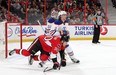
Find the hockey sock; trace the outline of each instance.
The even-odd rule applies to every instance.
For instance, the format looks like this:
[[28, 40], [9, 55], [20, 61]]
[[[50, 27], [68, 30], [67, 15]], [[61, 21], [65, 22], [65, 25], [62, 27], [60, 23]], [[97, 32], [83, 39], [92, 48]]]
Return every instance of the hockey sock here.
[[70, 46], [68, 44], [66, 47], [66, 51], [68, 54], [70, 58], [74, 58], [74, 53]]
[[37, 61], [41, 60], [38, 58], [41, 58], [37, 55], [34, 55], [33, 59], [36, 61]]
[[16, 49], [16, 54], [20, 54], [24, 56], [29, 56], [30, 55], [29, 51], [28, 51], [25, 49]]

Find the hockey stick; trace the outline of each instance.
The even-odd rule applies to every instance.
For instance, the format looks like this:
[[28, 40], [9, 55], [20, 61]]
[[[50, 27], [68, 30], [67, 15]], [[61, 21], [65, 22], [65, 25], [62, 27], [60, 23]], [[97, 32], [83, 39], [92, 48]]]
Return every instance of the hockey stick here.
[[[53, 68], [46, 67], [43, 71], [43, 72], [47, 72], [55, 69], [52, 67]], [[58, 69], [56, 70], [60, 70], [61, 66], [61, 64], [60, 62]]]
[[[51, 68], [46, 67], [43, 72], [45, 72], [49, 71], [54, 70], [53, 67]], [[58, 70], [62, 69], [61, 68], [61, 66], [62, 60], [59, 65]], [[60, 54], [62, 55], [63, 54], [64, 56], [65, 54], [63, 50], [62, 54], [61, 53], [60, 51]], [[61, 60], [62, 59], [64, 58], [61, 56]]]
[[37, 20], [38, 23], [41, 27], [45, 34], [45, 31], [41, 24], [39, 20]]
[[[55, 69], [46, 67], [43, 72], [47, 72]], [[61, 66], [60, 64], [58, 70], [60, 70]]]
[[[45, 31], [41, 24], [39, 20], [37, 20], [38, 23], [41, 27], [44, 32], [44, 34], [46, 34], [47, 36], [46, 29]], [[51, 35], [49, 39], [47, 38], [43, 38], [46, 40], [51, 40], [53, 37]], [[50, 35], [50, 34], [49, 33], [49, 35]]]
[[45, 72], [53, 70], [53, 68], [50, 68], [46, 67], [43, 72]]

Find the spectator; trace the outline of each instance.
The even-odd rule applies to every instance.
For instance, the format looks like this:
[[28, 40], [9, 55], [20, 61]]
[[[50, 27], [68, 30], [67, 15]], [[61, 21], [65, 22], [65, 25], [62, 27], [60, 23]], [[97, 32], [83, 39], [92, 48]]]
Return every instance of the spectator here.
[[7, 12], [5, 8], [1, 6], [0, 7], [0, 21], [6, 20], [7, 18], [6, 13], [7, 15]]
[[26, 8], [24, 4], [21, 9], [21, 18], [24, 19], [26, 15]]
[[75, 24], [74, 17], [71, 16], [69, 20], [69, 24]]
[[1, 2], [1, 6], [5, 8], [6, 9], [8, 9], [8, 3], [7, 5], [8, 1], [9, 0], [2, 0]]
[[116, 0], [112, 0], [113, 7], [115, 7], [116, 9]]
[[[27, 10], [26, 7], [26, 2], [27, 0], [11, 0], [10, 14], [16, 18], [19, 18], [17, 19], [21, 21], [25, 20], [26, 16], [26, 10], [28, 11], [28, 22], [29, 20], [31, 24], [32, 21], [32, 24], [35, 24], [36, 22], [32, 20], [37, 20], [39, 16], [39, 19], [42, 24], [43, 22], [44, 24], [43, 18], [44, 20], [44, 6], [45, 8], [44, 1], [42, 0], [28, 0], [28, 5]], [[76, 23], [74, 24], [79, 23], [83, 24], [84, 14], [84, 0], [65, 0], [67, 1], [66, 4], [66, 10], [68, 14], [69, 12], [69, 18], [67, 19], [71, 20], [72, 20], [72, 18], [70, 19], [70, 17], [72, 17], [78, 20], [76, 21], [78, 22], [74, 22]], [[102, 8], [100, 2], [99, 4], [99, 0], [86, 0], [87, 2], [86, 6], [87, 16], [86, 15], [87, 19], [87, 22], [88, 24], [92, 22], [91, 21], [92, 15], [95, 14], [96, 10], [98, 7], [101, 8]], [[52, 12], [50, 11], [54, 9], [58, 11], [64, 10], [64, 0], [45, 0], [47, 1], [46, 4], [46, 15], [47, 15], [46, 17], [48, 18], [50, 13]], [[8, 6], [8, 0], [3, 0], [0, 2], [3, 7], [5, 7], [5, 10]], [[116, 1], [114, 0], [112, 0], [115, 5], [116, 3], [115, 3]], [[1, 15], [0, 13], [0, 18], [1, 16], [3, 17], [2, 13]], [[71, 21], [70, 25], [72, 23]], [[94, 10], [94, 13], [93, 12]]]
[[94, 14], [92, 13], [90, 13], [87, 18], [88, 25], [89, 24], [93, 24], [93, 18]]

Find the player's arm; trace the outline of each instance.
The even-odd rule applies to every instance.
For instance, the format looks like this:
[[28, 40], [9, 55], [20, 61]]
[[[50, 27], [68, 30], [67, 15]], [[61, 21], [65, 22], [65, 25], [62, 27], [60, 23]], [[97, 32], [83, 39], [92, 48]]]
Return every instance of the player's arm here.
[[53, 69], [56, 69], [60, 67], [59, 62], [57, 60], [57, 54], [54, 54], [52, 51], [50, 56], [53, 62]]
[[48, 35], [49, 35], [49, 33], [53, 24], [53, 23], [48, 21], [47, 24], [46, 28], [45, 29], [45, 34]]
[[60, 40], [59, 39], [57, 40], [57, 37], [52, 39], [56, 39], [53, 43], [52, 46], [51, 55], [50, 56], [53, 62], [54, 63], [53, 68], [56, 69], [59, 67], [59, 64], [57, 60], [57, 55], [60, 49]]
[[57, 35], [58, 27], [58, 25], [54, 24], [53, 24], [50, 31], [50, 35], [52, 36]]

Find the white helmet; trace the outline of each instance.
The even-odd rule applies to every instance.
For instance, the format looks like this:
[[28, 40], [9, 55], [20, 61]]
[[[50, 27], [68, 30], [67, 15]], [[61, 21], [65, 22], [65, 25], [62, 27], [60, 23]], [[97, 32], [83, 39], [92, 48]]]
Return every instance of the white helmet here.
[[58, 18], [62, 15], [66, 14], [67, 15], [66, 11], [60, 11], [58, 14]]

